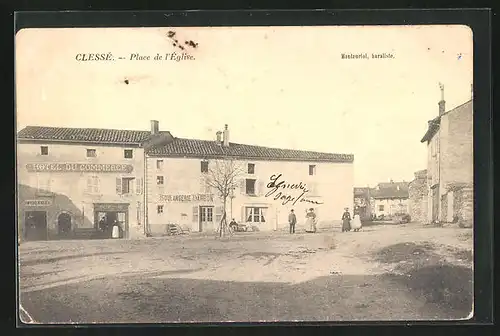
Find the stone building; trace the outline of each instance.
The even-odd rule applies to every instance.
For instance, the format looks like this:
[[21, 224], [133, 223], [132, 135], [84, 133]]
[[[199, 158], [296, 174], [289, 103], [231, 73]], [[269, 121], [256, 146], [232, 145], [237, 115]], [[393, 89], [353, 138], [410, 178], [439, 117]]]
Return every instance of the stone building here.
[[242, 174], [236, 176], [238, 183], [226, 205], [227, 215], [240, 222], [244, 222], [263, 230], [276, 230], [286, 226], [288, 213], [293, 208], [297, 216], [299, 228], [305, 221], [305, 210], [313, 207], [319, 217], [319, 226], [328, 225], [340, 219], [344, 207], [352, 208], [353, 172], [354, 155], [283, 149], [240, 144], [229, 142], [229, 128], [217, 133], [217, 140], [201, 140], [177, 138], [167, 131], [160, 131], [158, 121], [151, 121], [151, 129], [146, 131], [28, 126], [17, 133], [18, 229], [20, 239], [40, 240], [82, 237], [110, 237], [110, 232], [103, 229], [119, 225], [122, 238], [135, 238], [164, 233], [169, 224], [186, 226], [192, 231], [209, 231], [215, 229], [221, 217], [223, 207], [216, 190], [207, 187], [204, 178], [218, 161], [232, 161], [240, 167]]
[[384, 217], [390, 217], [397, 215], [408, 214], [408, 201], [409, 197], [408, 186], [408, 182], [403, 181], [399, 182], [391, 181], [387, 182], [378, 183], [376, 187], [371, 190], [370, 195], [370, 203], [372, 208], [372, 212], [377, 218]]
[[338, 154], [264, 147], [230, 142], [229, 129], [226, 124], [224, 130], [216, 133], [213, 140], [206, 140], [175, 138], [171, 142], [152, 147], [147, 153], [146, 163], [147, 217], [148, 229], [153, 235], [162, 233], [166, 223], [179, 223], [192, 231], [209, 232], [216, 229], [223, 213], [223, 204], [217, 190], [207, 185], [206, 178], [220, 170], [226, 162], [231, 162], [239, 172], [233, 176], [236, 182], [226, 205], [226, 212], [229, 220], [234, 218], [235, 222], [244, 223], [260, 231], [278, 230], [288, 227], [288, 215], [292, 208], [297, 216], [297, 231], [305, 224], [306, 209], [313, 208], [318, 217], [318, 227], [326, 226], [331, 227], [332, 223], [339, 223], [344, 208], [353, 206], [352, 194], [354, 173], [353, 166], [354, 155], [348, 154]]
[[428, 152], [427, 178], [428, 190], [428, 220], [434, 222], [458, 222], [463, 226], [471, 226], [473, 221], [473, 108], [471, 100], [446, 112], [444, 97], [444, 88], [442, 87], [442, 96], [439, 104], [439, 115], [428, 123], [428, 130], [420, 141], [427, 144]]
[[428, 195], [427, 174], [427, 170], [421, 170], [414, 173], [415, 177], [409, 184], [409, 213], [411, 217], [412, 221], [424, 223], [428, 223], [428, 208], [427, 201]]

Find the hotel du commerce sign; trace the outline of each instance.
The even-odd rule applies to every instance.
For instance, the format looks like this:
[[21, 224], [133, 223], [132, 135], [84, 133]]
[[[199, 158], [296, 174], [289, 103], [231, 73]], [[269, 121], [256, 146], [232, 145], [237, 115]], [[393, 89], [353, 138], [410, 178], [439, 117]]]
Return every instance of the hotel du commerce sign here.
[[131, 173], [133, 170], [133, 165], [127, 164], [100, 164], [78, 163], [30, 163], [25, 165], [28, 172], [91, 172], [114, 173]]

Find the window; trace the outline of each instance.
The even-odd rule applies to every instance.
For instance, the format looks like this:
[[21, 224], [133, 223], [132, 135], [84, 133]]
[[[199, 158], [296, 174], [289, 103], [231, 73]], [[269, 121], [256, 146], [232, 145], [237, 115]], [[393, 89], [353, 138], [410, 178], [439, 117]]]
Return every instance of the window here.
[[40, 149], [40, 154], [43, 155], [48, 155], [48, 146], [41, 146]]
[[248, 166], [248, 174], [255, 174], [255, 164], [249, 163]]
[[162, 205], [157, 205], [157, 214], [163, 214], [164, 210], [164, 206]]
[[131, 149], [125, 149], [124, 152], [124, 158], [130, 159], [133, 158], [133, 150]]
[[309, 175], [311, 175], [311, 176], [316, 174], [316, 165], [309, 165]]
[[384, 211], [384, 205], [379, 205], [378, 207], [379, 211]]
[[246, 179], [245, 184], [245, 191], [247, 195], [255, 195], [256, 193], [256, 179]]
[[98, 176], [91, 176], [87, 178], [87, 192], [90, 193], [98, 193], [99, 191], [99, 180]]
[[134, 178], [132, 178], [126, 177], [128, 178], [117, 179], [117, 193], [122, 194], [131, 194], [133, 191], [132, 185]]
[[39, 193], [50, 193], [51, 189], [51, 182], [50, 178], [42, 176], [39, 176], [37, 182], [37, 188]]
[[156, 166], [157, 170], [162, 170], [163, 168], [163, 162], [164, 164], [163, 160], [157, 160], [156, 162]]
[[156, 180], [157, 185], [163, 185], [164, 183], [164, 177], [162, 176], [158, 176], [157, 175]]
[[86, 157], [91, 158], [93, 158], [97, 156], [96, 151], [96, 149], [87, 149], [86, 152]]
[[246, 222], [259, 223], [263, 223], [266, 221], [265, 218], [265, 212], [268, 208], [256, 207], [247, 207], [246, 210]]
[[208, 173], [208, 169], [209, 163], [208, 161], [201, 161], [201, 172], [204, 173]]

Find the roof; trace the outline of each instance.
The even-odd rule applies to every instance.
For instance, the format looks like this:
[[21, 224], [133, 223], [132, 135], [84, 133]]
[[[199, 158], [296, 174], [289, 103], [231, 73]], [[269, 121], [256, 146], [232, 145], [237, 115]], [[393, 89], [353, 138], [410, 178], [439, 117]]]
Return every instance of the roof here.
[[220, 142], [214, 141], [179, 138], [175, 138], [172, 142], [163, 145], [153, 146], [148, 150], [148, 155], [153, 156], [173, 156], [192, 157], [213, 158], [222, 157], [252, 159], [265, 159], [278, 160], [328, 162], [353, 162], [355, 156], [351, 154], [340, 154], [298, 150], [276, 148], [241, 144], [235, 143], [229, 143], [228, 147], [223, 146]]
[[353, 162], [355, 156], [351, 154], [340, 154], [275, 148], [234, 143], [229, 143], [228, 147], [223, 146], [220, 142], [205, 140], [175, 138], [168, 132], [159, 132], [163, 134], [168, 134], [167, 140], [156, 144], [152, 139], [150, 131], [108, 129], [86, 128], [70, 128], [35, 126], [28, 126], [17, 133], [18, 140], [35, 140], [104, 143], [111, 144], [129, 144], [140, 145], [148, 141], [150, 145], [147, 151], [148, 155], [157, 157], [168, 156], [173, 156], [211, 158], [226, 157], [252, 159], [263, 159], [320, 162]]
[[420, 141], [421, 143], [426, 142], [432, 139], [439, 129], [440, 125], [441, 117], [444, 115], [455, 112], [456, 111], [470, 108], [472, 112], [472, 100], [470, 100], [452, 109], [433, 119], [428, 121], [428, 128], [426, 132]]
[[59, 141], [82, 142], [104, 143], [113, 144], [134, 144], [139, 145], [151, 138], [151, 131], [127, 130], [109, 129], [87, 128], [68, 128], [56, 127], [34, 126], [28, 126], [18, 132], [17, 138], [21, 140], [38, 140]]
[[[376, 188], [371, 190], [371, 196], [375, 199], [379, 199], [402, 198], [409, 198], [409, 182], [388, 182], [386, 183], [379, 183]], [[399, 191], [398, 189], [399, 186]]]
[[354, 190], [354, 196], [362, 197], [366, 197], [370, 194], [372, 189], [368, 187], [355, 187]]

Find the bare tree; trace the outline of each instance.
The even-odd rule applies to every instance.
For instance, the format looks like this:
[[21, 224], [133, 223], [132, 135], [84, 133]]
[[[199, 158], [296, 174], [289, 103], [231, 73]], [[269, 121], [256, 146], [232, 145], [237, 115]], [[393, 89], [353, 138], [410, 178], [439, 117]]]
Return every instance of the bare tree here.
[[215, 190], [223, 205], [223, 210], [218, 229], [220, 237], [223, 237], [229, 230], [227, 222], [227, 200], [232, 194], [234, 190], [238, 185], [238, 177], [242, 175], [244, 172], [241, 165], [236, 162], [232, 159], [221, 159], [212, 161], [205, 178], [205, 182], [207, 186]]

